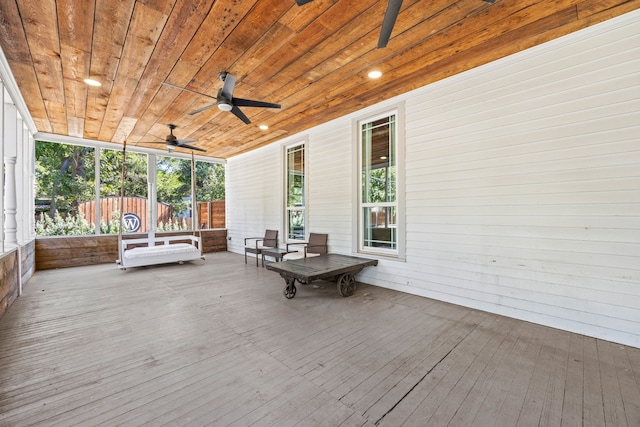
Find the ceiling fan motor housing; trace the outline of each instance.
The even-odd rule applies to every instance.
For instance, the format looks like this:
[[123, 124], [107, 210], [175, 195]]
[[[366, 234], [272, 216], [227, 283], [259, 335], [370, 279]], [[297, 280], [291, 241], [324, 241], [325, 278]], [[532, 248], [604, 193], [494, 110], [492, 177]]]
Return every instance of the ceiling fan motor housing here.
[[223, 88], [220, 88], [218, 92], [217, 99], [217, 103], [216, 103], [219, 109], [223, 111], [231, 111], [233, 107], [233, 106], [229, 99], [228, 99], [222, 94]]

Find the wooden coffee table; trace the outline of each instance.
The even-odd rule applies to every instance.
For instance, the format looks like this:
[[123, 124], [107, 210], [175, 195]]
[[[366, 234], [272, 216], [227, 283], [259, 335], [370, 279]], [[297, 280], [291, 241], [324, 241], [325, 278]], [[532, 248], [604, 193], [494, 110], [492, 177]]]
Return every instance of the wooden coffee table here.
[[286, 285], [283, 292], [286, 298], [290, 299], [294, 297], [297, 290], [295, 284], [296, 280], [302, 284], [308, 284], [314, 280], [320, 279], [335, 280], [337, 284], [337, 289], [339, 294], [344, 297], [352, 295], [356, 288], [355, 275], [368, 266], [374, 266], [378, 264], [378, 259], [370, 259], [338, 254], [329, 254], [315, 257], [284, 261], [285, 262], [267, 264], [266, 269], [278, 272], [285, 281]]

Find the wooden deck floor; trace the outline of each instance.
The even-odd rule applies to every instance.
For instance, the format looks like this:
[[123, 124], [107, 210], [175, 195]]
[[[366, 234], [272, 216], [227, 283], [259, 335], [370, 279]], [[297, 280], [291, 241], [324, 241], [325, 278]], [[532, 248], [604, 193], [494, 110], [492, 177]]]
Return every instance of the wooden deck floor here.
[[351, 298], [340, 298], [333, 283], [320, 281], [299, 288], [294, 300], [283, 297], [284, 281], [275, 273], [243, 261], [242, 255], [217, 253], [189, 264], [118, 270], [114, 264], [37, 272], [0, 322], [0, 426], [180, 425], [377, 426], [640, 426], [640, 349], [629, 347], [363, 284]]

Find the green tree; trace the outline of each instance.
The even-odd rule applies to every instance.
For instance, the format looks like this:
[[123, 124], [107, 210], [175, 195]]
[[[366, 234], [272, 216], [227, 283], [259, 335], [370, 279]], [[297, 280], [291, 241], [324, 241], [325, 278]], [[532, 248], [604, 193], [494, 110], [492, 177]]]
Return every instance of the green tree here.
[[[123, 151], [106, 150], [101, 150], [100, 159], [100, 175], [101, 197], [109, 197], [120, 196], [122, 185], [122, 163]], [[141, 153], [127, 152], [126, 157], [126, 178], [124, 182], [124, 196], [147, 197], [148, 186], [147, 173], [147, 156]]]
[[61, 211], [70, 213], [74, 215], [78, 213], [78, 204], [91, 198], [94, 190], [95, 180], [93, 153], [93, 148], [80, 146], [36, 141], [36, 194], [39, 199], [50, 199], [50, 209], [49, 214], [52, 219]]
[[396, 200], [396, 184], [395, 167], [390, 167], [386, 168], [380, 168], [368, 171], [368, 186], [364, 188], [368, 191], [366, 202], [375, 203], [387, 202]]
[[188, 209], [190, 204], [185, 198], [189, 198], [191, 193], [191, 185], [190, 160], [176, 158], [164, 156], [157, 156], [157, 198], [159, 202], [170, 204], [173, 208], [173, 214], [174, 216]]
[[[179, 203], [182, 197], [191, 194], [191, 161], [185, 159], [181, 159], [166, 157], [158, 157], [158, 199], [168, 203]], [[224, 165], [206, 162], [196, 161], [195, 173], [196, 183], [196, 200], [200, 202], [204, 201], [225, 200], [225, 170]]]
[[224, 165], [204, 162], [196, 162], [196, 197], [199, 202], [205, 201], [224, 200], [225, 198], [225, 169]]

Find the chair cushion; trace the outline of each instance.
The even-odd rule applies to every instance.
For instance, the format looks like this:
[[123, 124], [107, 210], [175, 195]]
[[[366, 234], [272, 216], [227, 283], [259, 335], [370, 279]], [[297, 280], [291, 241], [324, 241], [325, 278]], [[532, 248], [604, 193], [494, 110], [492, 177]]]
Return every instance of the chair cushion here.
[[[290, 252], [292, 253], [288, 253], [283, 256], [283, 260], [291, 260], [300, 259], [304, 258], [304, 252]], [[319, 256], [321, 254], [313, 253], [307, 253], [307, 258]]]

